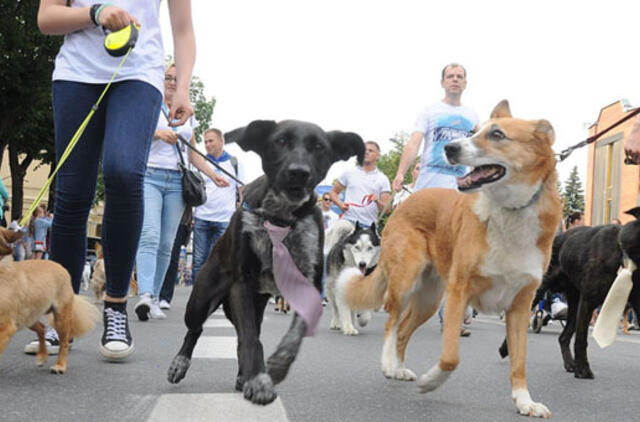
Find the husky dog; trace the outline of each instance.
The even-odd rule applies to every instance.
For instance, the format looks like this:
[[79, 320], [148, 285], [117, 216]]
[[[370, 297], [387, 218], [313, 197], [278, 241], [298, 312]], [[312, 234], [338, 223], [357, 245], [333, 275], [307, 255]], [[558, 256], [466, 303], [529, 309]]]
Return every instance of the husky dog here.
[[[358, 335], [353, 323], [355, 312], [345, 303], [337, 303], [335, 297], [336, 280], [343, 269], [349, 267], [358, 268], [363, 275], [368, 275], [377, 265], [380, 253], [380, 240], [375, 227], [375, 223], [370, 227], [363, 227], [357, 222], [355, 226], [346, 220], [342, 220], [335, 224], [329, 232], [333, 234], [339, 233], [339, 237], [329, 251], [326, 267], [326, 293], [333, 312], [330, 329], [337, 330], [341, 328], [345, 335]], [[357, 316], [359, 326], [364, 327], [371, 318], [371, 310], [362, 310]]]

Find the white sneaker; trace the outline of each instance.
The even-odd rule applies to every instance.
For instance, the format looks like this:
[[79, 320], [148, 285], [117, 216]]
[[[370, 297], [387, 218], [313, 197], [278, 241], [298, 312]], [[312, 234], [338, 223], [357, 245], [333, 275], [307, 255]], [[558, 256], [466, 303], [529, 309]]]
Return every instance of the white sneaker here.
[[150, 315], [152, 301], [151, 294], [145, 293], [141, 295], [139, 300], [135, 306], [134, 311], [138, 317], [140, 321], [146, 321], [149, 319]]
[[149, 313], [151, 318], [154, 319], [166, 319], [166, 314], [161, 310], [157, 300], [155, 300], [151, 302], [150, 312]]
[[163, 299], [164, 300], [160, 300], [159, 305], [160, 309], [165, 310], [170, 310], [171, 308], [171, 307], [170, 303]]

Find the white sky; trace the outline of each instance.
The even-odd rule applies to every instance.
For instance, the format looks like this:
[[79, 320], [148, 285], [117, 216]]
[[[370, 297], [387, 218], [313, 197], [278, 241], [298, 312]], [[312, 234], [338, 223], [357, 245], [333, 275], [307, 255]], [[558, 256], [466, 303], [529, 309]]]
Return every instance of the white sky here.
[[[587, 138], [586, 127], [597, 119], [600, 108], [626, 97], [633, 106], [640, 105], [640, 53], [636, 36], [640, 17], [640, 1], [546, 1], [473, 1], [279, 0], [191, 0], [198, 53], [194, 73], [204, 81], [206, 95], [217, 97], [212, 126], [228, 131], [257, 119], [297, 119], [315, 122], [326, 130], [352, 131], [381, 144], [383, 153], [391, 149], [390, 137], [400, 130], [411, 132], [416, 115], [425, 106], [444, 97], [439, 83], [441, 67], [450, 62], [460, 62], [468, 71], [468, 85], [462, 103], [475, 109], [482, 121], [487, 118], [494, 105], [503, 98], [509, 99], [514, 116], [529, 119], [546, 118], [556, 130], [556, 152]], [[244, 161], [248, 182], [263, 173], [258, 156], [230, 145], [227, 149]], [[586, 180], [586, 150], [580, 150], [557, 167], [563, 182], [574, 165], [578, 165], [583, 184]], [[166, 3], [161, 12], [165, 51], [174, 53]], [[335, 163], [325, 180], [329, 183], [352, 163]]]

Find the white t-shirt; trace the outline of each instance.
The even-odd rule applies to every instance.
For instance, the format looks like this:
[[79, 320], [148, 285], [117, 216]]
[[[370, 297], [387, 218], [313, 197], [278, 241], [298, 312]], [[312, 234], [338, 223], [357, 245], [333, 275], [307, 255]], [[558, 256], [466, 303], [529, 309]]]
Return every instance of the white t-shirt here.
[[394, 208], [396, 207], [410, 196], [414, 191], [414, 189], [409, 185], [403, 185], [403, 187], [401, 191], [396, 193], [393, 200], [392, 207]]
[[436, 187], [457, 189], [456, 177], [463, 176], [466, 172], [466, 167], [460, 165], [454, 166], [447, 164], [443, 148], [452, 140], [468, 136], [470, 132], [478, 123], [478, 118], [475, 112], [466, 106], [453, 106], [440, 101], [425, 108], [416, 120], [414, 130], [423, 133], [425, 139], [421, 161], [420, 172], [414, 190], [416, 191], [429, 187]]
[[[154, 139], [151, 144], [148, 161], [148, 167], [175, 170], [179, 170], [178, 163], [180, 160], [176, 149], [176, 145], [172, 145], [161, 139]], [[195, 119], [191, 118], [187, 120], [184, 125], [176, 128], [169, 126], [165, 116], [161, 110], [156, 130], [166, 129], [175, 131], [182, 136], [185, 140], [190, 141], [193, 134], [193, 126], [195, 126]], [[179, 139], [177, 144], [181, 149], [185, 165], [189, 163], [189, 149]]]
[[367, 203], [366, 196], [374, 193], [379, 199], [383, 192], [390, 192], [390, 181], [378, 168], [366, 173], [362, 167], [358, 166], [347, 171], [340, 176], [337, 181], [346, 188], [344, 202], [358, 205], [350, 205], [347, 211], [343, 213], [342, 217], [354, 222], [358, 220], [361, 224], [369, 226], [377, 221], [378, 211], [378, 205], [374, 202]]
[[334, 222], [338, 220], [338, 216], [335, 212], [330, 209], [327, 211], [325, 211], [321, 209], [322, 213], [323, 223], [325, 231], [326, 230], [331, 227], [331, 226]]
[[[119, 71], [115, 81], [136, 80], [147, 82], [163, 93], [164, 63], [164, 53], [159, 18], [160, 0], [114, 0], [110, 3], [126, 10], [140, 22], [141, 26], [136, 44], [123, 66]], [[91, 27], [65, 35], [64, 42], [56, 58], [52, 80], [63, 80], [87, 83], [107, 83], [123, 57], [111, 57], [104, 48], [105, 33], [100, 25]], [[98, 2], [93, 0], [73, 0], [71, 6], [75, 8], [89, 7]]]
[[[207, 161], [207, 164], [218, 174], [226, 178], [229, 182], [229, 187], [217, 187], [208, 176], [203, 175], [206, 185], [206, 189], [207, 201], [202, 205], [195, 208], [194, 216], [202, 220], [217, 222], [229, 222], [236, 208], [236, 192], [238, 186], [236, 182]], [[230, 159], [219, 163], [222, 167], [232, 175], [236, 174]], [[244, 175], [243, 166], [238, 161], [238, 173], [236, 177], [241, 181], [244, 181]]]

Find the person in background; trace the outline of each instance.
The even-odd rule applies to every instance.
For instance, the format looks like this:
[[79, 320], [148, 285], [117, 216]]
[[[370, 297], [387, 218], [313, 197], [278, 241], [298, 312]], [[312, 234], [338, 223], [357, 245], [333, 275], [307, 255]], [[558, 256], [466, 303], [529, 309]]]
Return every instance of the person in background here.
[[[87, 218], [94, 199], [99, 163], [102, 163], [105, 189], [105, 204], [102, 228], [102, 243], [105, 259], [106, 287], [103, 316], [103, 331], [98, 350], [106, 360], [121, 361], [132, 354], [135, 347], [128, 320], [126, 300], [143, 220], [143, 187], [146, 164], [162, 101], [164, 70], [164, 54], [159, 16], [160, 1], [119, 0], [116, 5], [89, 0], [40, 0], [37, 23], [42, 33], [50, 35], [64, 35], [64, 41], [56, 58], [52, 81], [52, 102], [56, 161], [60, 160], [74, 134], [101, 94], [117, 68], [118, 73], [75, 147], [57, 174], [55, 190], [55, 216], [51, 231], [51, 259], [59, 263], [69, 272], [74, 292], [79, 293], [87, 246]], [[195, 60], [195, 38], [192, 24], [190, 0], [168, 0], [168, 6], [175, 51], [177, 87], [169, 112], [173, 127], [181, 126], [192, 116], [193, 109], [189, 100], [189, 84]], [[117, 31], [133, 23], [140, 27], [136, 45], [119, 69], [120, 58], [110, 56], [103, 47], [105, 30]], [[49, 353], [57, 353], [59, 341], [56, 331], [50, 328], [45, 337]], [[25, 353], [36, 353], [37, 342], [25, 346]]]
[[320, 206], [322, 212], [323, 224], [325, 233], [333, 223], [338, 220], [338, 216], [331, 208], [332, 201], [329, 193], [324, 193], [322, 196]]
[[415, 164], [412, 171], [412, 180], [410, 184], [403, 185], [401, 191], [396, 193], [393, 200], [392, 209], [395, 209], [398, 205], [409, 197], [415, 190], [415, 186], [419, 175], [420, 169], [420, 159], [418, 159]]
[[166, 117], [176, 94], [177, 81], [175, 62], [169, 62], [166, 67], [164, 81], [164, 100], [151, 146], [144, 179], [144, 214], [140, 241], [136, 256], [137, 281], [139, 298], [134, 310], [140, 321], [146, 321], [150, 318], [165, 320], [166, 316], [159, 306], [159, 296], [170, 262], [171, 254], [179, 224], [185, 208], [182, 189], [182, 174], [178, 165], [181, 161], [190, 162], [210, 179], [212, 183], [221, 186], [229, 185], [226, 179], [218, 175], [211, 169], [203, 158], [178, 140], [178, 134], [195, 148], [195, 140], [193, 133], [195, 122], [193, 118], [188, 119], [183, 125], [171, 127]]
[[51, 216], [46, 215], [46, 211], [44, 207], [40, 206], [39, 205], [33, 213], [30, 226], [30, 232], [34, 240], [32, 259], [42, 259], [48, 248], [47, 239], [47, 235], [52, 225], [52, 220]]
[[567, 218], [566, 225], [566, 230], [568, 230], [575, 227], [584, 226], [585, 224], [584, 217], [584, 213], [581, 211], [575, 211], [570, 214]]
[[[199, 271], [217, 240], [225, 231], [239, 203], [242, 203], [242, 186], [233, 179], [229, 179], [229, 183], [225, 187], [216, 186], [207, 179], [206, 184], [207, 201], [200, 206], [196, 207], [194, 212], [193, 245], [193, 268], [192, 275], [194, 283]], [[232, 156], [224, 150], [224, 137], [221, 130], [214, 128], [208, 128], [204, 134], [204, 140], [207, 157], [241, 181], [244, 179], [243, 166]], [[222, 175], [222, 171], [210, 163], [206, 163], [210, 170]]]
[[3, 227], [7, 227], [7, 222], [5, 213], [9, 210], [7, 203], [9, 199], [9, 195], [5, 185], [0, 177], [0, 225]]
[[170, 304], [172, 300], [176, 283], [178, 279], [178, 268], [180, 259], [180, 255], [182, 246], [187, 246], [189, 242], [193, 227], [193, 207], [187, 206], [182, 216], [174, 242], [171, 254], [170, 263], [165, 276], [159, 296], [159, 307], [163, 310], [168, 310], [172, 307]]
[[[365, 145], [365, 155], [362, 163], [346, 171], [338, 178], [329, 194], [330, 198], [342, 210], [342, 218], [354, 224], [358, 222], [363, 226], [368, 227], [377, 222], [379, 213], [383, 210], [390, 199], [390, 185], [388, 177], [378, 169], [377, 162], [380, 156], [380, 147], [376, 142], [368, 141]], [[344, 201], [340, 200], [339, 194], [345, 189]]]

